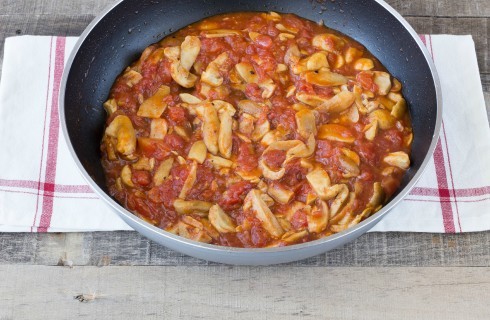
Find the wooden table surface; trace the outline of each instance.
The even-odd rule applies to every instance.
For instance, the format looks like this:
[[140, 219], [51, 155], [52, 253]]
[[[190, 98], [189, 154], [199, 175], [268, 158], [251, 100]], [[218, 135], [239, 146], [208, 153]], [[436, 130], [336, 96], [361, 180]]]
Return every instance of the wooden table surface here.
[[[237, 267], [220, 265], [188, 257], [160, 246], [134, 232], [96, 232], [61, 234], [0, 233], [0, 319], [72, 319], [78, 317], [93, 319], [159, 318], [172, 319], [210, 318], [219, 319], [284, 319], [490, 319], [490, 232], [460, 234], [370, 233], [343, 247], [313, 258], [291, 264], [267, 267]], [[412, 25], [418, 33], [471, 34], [475, 41], [488, 114], [490, 101], [490, 61], [489, 56], [490, 0], [388, 0]], [[5, 37], [25, 34], [78, 36], [87, 25], [111, 0], [72, 1], [68, 0], [0, 0], [0, 63]]]

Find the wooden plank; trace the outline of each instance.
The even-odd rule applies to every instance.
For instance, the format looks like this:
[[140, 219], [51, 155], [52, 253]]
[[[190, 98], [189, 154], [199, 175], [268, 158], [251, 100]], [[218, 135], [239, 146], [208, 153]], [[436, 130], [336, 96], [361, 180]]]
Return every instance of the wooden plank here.
[[155, 319], [284, 319], [411, 319], [488, 319], [490, 294], [490, 268], [314, 268], [307, 270], [296, 267], [266, 267], [258, 268], [217, 266], [207, 267], [88, 267], [71, 268], [29, 266], [1, 266], [2, 282], [0, 286], [0, 319], [75, 319], [81, 317], [92, 319], [138, 319], [144, 317]]
[[[6, 37], [25, 34], [48, 35], [76, 36], [80, 35], [87, 25], [93, 19], [94, 15], [68, 15], [62, 14], [44, 15], [36, 14], [34, 15], [12, 15], [10, 16], [0, 15], [0, 64], [3, 60], [3, 52], [4, 40]], [[406, 17], [418, 33], [449, 34], [472, 34], [475, 42], [480, 72], [483, 73], [490, 73], [489, 43], [490, 33], [490, 18], [445, 18], [423, 17]]]
[[[438, 0], [434, 1], [418, 0], [407, 1], [405, 0], [387, 0], [388, 3], [404, 16], [430, 16], [453, 17], [490, 17], [490, 7], [487, 0], [468, 0], [464, 1], [458, 0]], [[77, 1], [55, 0], [50, 1], [40, 0], [0, 0], [0, 7], [3, 9], [1, 14], [44, 14], [48, 15], [61, 13], [74, 15], [83, 14], [97, 14], [102, 11], [105, 7], [115, 2], [114, 0], [93, 0]]]
[[[106, 265], [117, 266], [134, 265], [149, 266], [196, 266], [217, 264], [189, 257], [164, 247], [147, 239], [135, 232], [120, 231], [120, 232], [71, 233], [61, 234], [40, 234], [22, 233], [14, 234], [0, 233], [0, 264], [24, 264], [47, 265], [69, 264], [77, 266], [102, 266]], [[479, 233], [453, 234], [397, 233], [367, 233], [355, 241], [333, 251], [305, 260], [289, 264], [289, 266], [318, 267], [349, 267], [416, 266], [423, 267], [442, 266], [446, 267], [465, 266], [479, 266], [490, 267], [490, 232], [479, 232]]]

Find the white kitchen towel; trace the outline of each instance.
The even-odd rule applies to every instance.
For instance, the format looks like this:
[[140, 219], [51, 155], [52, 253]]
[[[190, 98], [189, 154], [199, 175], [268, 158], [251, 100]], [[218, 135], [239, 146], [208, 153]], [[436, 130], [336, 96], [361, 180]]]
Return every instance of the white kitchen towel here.
[[[0, 91], [0, 232], [54, 232], [124, 230], [131, 229], [107, 206], [100, 200], [84, 181], [71, 158], [60, 130], [58, 115], [58, 97], [63, 67], [77, 39], [73, 37], [20, 36], [6, 39]], [[474, 43], [471, 36], [432, 35], [421, 35], [422, 39], [434, 59], [441, 81], [443, 97], [443, 125], [434, 155], [426, 171], [411, 193], [386, 216], [372, 231], [402, 231], [451, 233], [490, 230], [490, 132], [476, 58]]]

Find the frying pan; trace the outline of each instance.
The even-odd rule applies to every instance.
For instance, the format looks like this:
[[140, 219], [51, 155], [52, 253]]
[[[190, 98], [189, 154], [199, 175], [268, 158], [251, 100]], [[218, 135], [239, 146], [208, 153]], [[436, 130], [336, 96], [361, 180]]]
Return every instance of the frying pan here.
[[[62, 80], [60, 96], [60, 114], [63, 132], [74, 160], [84, 177], [100, 198], [113, 208], [126, 223], [145, 236], [169, 248], [195, 257], [212, 261], [232, 264], [259, 265], [281, 263], [304, 259], [330, 250], [353, 240], [372, 228], [398, 202], [410, 191], [426, 166], [435, 147], [441, 123], [441, 91], [438, 77], [430, 56], [414, 30], [394, 9], [381, 0], [344, 0], [340, 1], [314, 0], [253, 0], [241, 1], [219, 0], [162, 0], [158, 1], [122, 0], [109, 7], [96, 18], [82, 34], [68, 60]], [[237, 11], [273, 11], [296, 14], [312, 21], [323, 20], [326, 26], [333, 28], [357, 40], [376, 56], [392, 75], [401, 80], [404, 94], [410, 109], [414, 134], [411, 161], [412, 165], [405, 175], [399, 190], [384, 208], [361, 223], [345, 231], [323, 239], [287, 247], [256, 249], [230, 248], [196, 242], [174, 235], [148, 224], [125, 209], [109, 196], [101, 164], [99, 147], [106, 116], [102, 104], [107, 98], [112, 84], [116, 78], [148, 45], [189, 24], [213, 15]]]

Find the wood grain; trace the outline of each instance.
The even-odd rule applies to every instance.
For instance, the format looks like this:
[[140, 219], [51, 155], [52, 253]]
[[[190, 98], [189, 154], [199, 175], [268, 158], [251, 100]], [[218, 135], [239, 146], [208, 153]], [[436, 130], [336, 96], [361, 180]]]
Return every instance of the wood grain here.
[[490, 268], [312, 268], [308, 270], [297, 267], [241, 267], [233, 268], [222, 266], [200, 267], [92, 267], [78, 268], [31, 266], [0, 266], [3, 281], [0, 287], [0, 319], [75, 319], [81, 317], [92, 319], [237, 319], [347, 319], [488, 319], [490, 294]]
[[[139, 266], [177, 266], [182, 265], [191, 266], [212, 265], [216, 264], [183, 255], [152, 242], [135, 232], [120, 231], [115, 232], [32, 234], [26, 233], [16, 234], [0, 233], [0, 264], [46, 265], [51, 266], [67, 263], [77, 266], [124, 266], [128, 265]], [[490, 267], [490, 232], [470, 233], [454, 235], [415, 233], [396, 233], [367, 233], [355, 241], [337, 249], [309, 259], [289, 264], [289, 266], [318, 267], [356, 267], [399, 266], [429, 267], [442, 266], [446, 267], [467, 266]]]

